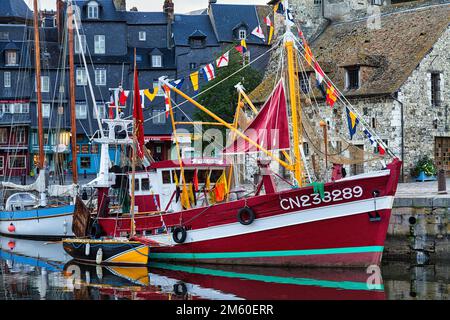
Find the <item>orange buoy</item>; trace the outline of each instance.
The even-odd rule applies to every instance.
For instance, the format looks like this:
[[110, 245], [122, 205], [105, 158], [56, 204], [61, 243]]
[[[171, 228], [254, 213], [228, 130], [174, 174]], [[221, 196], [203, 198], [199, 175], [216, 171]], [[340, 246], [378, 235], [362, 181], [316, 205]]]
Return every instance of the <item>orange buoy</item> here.
[[9, 241], [8, 244], [9, 249], [12, 250], [15, 248], [15, 242], [13, 241]]
[[13, 231], [14, 233], [16, 229], [14, 225], [11, 223], [8, 227], [8, 231], [12, 233]]

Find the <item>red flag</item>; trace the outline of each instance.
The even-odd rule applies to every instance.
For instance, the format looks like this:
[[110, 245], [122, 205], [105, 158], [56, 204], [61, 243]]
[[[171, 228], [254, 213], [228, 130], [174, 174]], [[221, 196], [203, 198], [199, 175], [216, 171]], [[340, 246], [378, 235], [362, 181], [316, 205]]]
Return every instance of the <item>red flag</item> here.
[[109, 112], [109, 117], [110, 119], [114, 119], [115, 115], [114, 117], [114, 112], [115, 106], [114, 97], [112, 93], [110, 97]]
[[134, 77], [134, 95], [133, 116], [135, 124], [135, 132], [137, 143], [137, 154], [140, 159], [144, 159], [144, 141], [143, 114], [141, 102], [141, 97], [139, 88], [138, 73], [137, 67], [135, 64]]
[[121, 106], [125, 106], [126, 104], [126, 103], [129, 93], [130, 92], [122, 89], [120, 92], [119, 97], [119, 105]]
[[386, 153], [384, 148], [379, 144], [378, 145], [378, 150], [380, 155], [385, 155], [385, 153]]
[[198, 178], [198, 169], [196, 168], [194, 172], [193, 183], [195, 192], [198, 192], [199, 191]]

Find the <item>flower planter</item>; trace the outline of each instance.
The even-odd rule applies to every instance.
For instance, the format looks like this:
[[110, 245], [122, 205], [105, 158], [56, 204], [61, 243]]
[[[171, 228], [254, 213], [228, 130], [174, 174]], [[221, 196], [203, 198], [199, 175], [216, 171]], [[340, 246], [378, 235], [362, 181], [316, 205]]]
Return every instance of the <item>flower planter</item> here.
[[435, 175], [428, 176], [422, 171], [421, 170], [419, 174], [416, 178], [416, 181], [424, 182], [425, 181], [435, 181], [437, 180]]

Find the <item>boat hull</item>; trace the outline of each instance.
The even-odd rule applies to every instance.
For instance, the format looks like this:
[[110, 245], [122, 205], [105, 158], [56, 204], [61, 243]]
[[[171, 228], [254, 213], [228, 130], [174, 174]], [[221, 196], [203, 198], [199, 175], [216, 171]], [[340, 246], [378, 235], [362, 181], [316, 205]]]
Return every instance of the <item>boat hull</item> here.
[[[395, 160], [387, 169], [380, 172], [331, 183], [325, 184], [325, 197], [321, 198], [311, 187], [300, 188], [216, 205], [206, 208], [201, 208], [168, 214], [136, 217], [136, 230], [148, 233], [150, 239], [166, 245], [159, 247], [151, 248], [151, 259], [198, 263], [280, 266], [326, 266], [363, 267], [380, 264], [400, 169], [401, 162]], [[129, 231], [130, 218], [99, 218], [99, 222], [106, 234], [111, 234]], [[185, 242], [175, 243], [171, 233], [159, 233], [164, 224], [173, 232], [173, 228], [181, 224], [187, 229]], [[244, 207], [250, 207], [255, 213], [256, 219], [250, 225], [242, 225], [237, 218], [238, 211]]]
[[125, 242], [121, 241], [84, 240], [80, 239], [65, 239], [63, 242], [63, 247], [66, 252], [76, 260], [86, 263], [108, 265], [148, 265], [149, 247], [139, 242], [129, 241]]
[[72, 205], [67, 205], [54, 208], [45, 208], [34, 210], [7, 212], [9, 211], [0, 212], [0, 234], [4, 236], [17, 238], [47, 240], [60, 239], [74, 236], [72, 230], [73, 213], [76, 207]]

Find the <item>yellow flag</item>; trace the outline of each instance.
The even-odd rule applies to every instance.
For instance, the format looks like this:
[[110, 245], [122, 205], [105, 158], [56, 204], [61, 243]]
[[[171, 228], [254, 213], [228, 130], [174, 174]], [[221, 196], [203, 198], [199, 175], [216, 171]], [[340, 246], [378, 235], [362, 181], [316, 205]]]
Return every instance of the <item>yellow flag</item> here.
[[194, 91], [198, 91], [199, 89], [199, 71], [197, 71], [191, 74], [190, 75], [191, 82], [193, 87]]
[[215, 187], [215, 195], [216, 201], [218, 201], [219, 202], [224, 200], [227, 193], [228, 193], [228, 190], [227, 181], [225, 169], [222, 174], [218, 180], [217, 181]]
[[271, 43], [274, 32], [274, 27], [272, 26], [270, 26], [270, 30], [268, 40], [268, 45], [272, 44]]
[[195, 202], [193, 190], [193, 186], [194, 185], [190, 184], [188, 186], [188, 197], [190, 202], [193, 203]]
[[144, 93], [147, 98], [152, 102], [156, 96], [159, 90], [159, 87], [154, 87], [153, 89], [153, 93], [152, 91], [151, 93], [149, 89], [144, 90]]
[[205, 186], [205, 188], [207, 192], [210, 191], [210, 178], [211, 172], [210, 170], [207, 174]]
[[185, 209], [189, 209], [190, 207], [189, 195], [188, 190], [186, 186], [187, 185], [183, 185], [181, 196], [181, 203], [183, 208]]
[[173, 179], [176, 185], [178, 185], [179, 184], [178, 179], [176, 172], [176, 170], [174, 170], [173, 173]]

